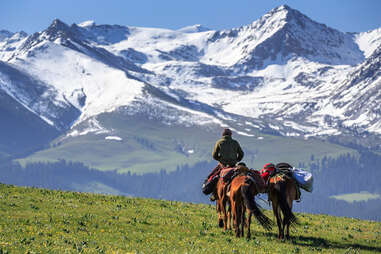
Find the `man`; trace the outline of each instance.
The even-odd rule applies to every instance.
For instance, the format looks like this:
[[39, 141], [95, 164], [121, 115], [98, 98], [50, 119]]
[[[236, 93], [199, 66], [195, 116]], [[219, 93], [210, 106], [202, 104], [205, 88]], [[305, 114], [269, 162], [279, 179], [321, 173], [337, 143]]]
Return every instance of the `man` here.
[[[236, 140], [232, 139], [232, 132], [229, 128], [225, 128], [222, 134], [222, 138], [216, 142], [212, 155], [215, 160], [219, 161], [219, 163], [215, 169], [209, 174], [208, 178], [210, 179], [214, 176], [219, 174], [222, 168], [227, 167], [235, 167], [236, 163], [242, 160], [244, 153], [241, 148], [239, 143]], [[216, 199], [215, 195], [215, 191], [210, 195], [210, 200], [214, 201]]]
[[219, 161], [222, 165], [226, 167], [228, 166], [232, 167], [236, 165], [237, 162], [241, 161], [244, 155], [239, 143], [236, 140], [232, 139], [232, 132], [229, 128], [225, 128], [222, 134], [222, 138], [216, 142], [212, 155], [215, 160]]

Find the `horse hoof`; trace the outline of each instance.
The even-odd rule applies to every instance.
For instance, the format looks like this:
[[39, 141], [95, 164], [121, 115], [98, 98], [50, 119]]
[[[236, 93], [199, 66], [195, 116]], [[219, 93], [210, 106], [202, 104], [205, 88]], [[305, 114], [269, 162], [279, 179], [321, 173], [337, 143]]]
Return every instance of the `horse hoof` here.
[[222, 219], [220, 221], [219, 219], [219, 224], [218, 224], [220, 228], [224, 227], [224, 223]]

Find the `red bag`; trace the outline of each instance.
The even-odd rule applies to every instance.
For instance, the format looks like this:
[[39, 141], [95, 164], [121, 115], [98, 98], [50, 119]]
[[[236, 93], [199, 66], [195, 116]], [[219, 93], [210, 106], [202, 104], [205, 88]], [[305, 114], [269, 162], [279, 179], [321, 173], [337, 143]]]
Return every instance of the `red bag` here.
[[271, 163], [266, 163], [268, 164], [265, 164], [263, 168], [260, 172], [261, 176], [265, 182], [266, 184], [267, 182], [269, 177], [275, 170], [275, 165]]

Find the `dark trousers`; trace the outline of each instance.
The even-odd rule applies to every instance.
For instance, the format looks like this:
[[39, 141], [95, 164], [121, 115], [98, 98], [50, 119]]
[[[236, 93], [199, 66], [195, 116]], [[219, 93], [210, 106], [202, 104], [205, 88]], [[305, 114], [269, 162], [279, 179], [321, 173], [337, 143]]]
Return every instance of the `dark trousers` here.
[[220, 171], [225, 167], [223, 164], [219, 163], [218, 164], [208, 176], [208, 178], [209, 180], [213, 178], [215, 175], [219, 175]]

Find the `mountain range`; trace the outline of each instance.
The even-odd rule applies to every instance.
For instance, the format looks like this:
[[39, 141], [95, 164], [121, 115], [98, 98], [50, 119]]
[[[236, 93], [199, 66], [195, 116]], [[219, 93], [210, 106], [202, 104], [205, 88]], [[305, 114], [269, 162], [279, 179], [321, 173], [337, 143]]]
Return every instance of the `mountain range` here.
[[295, 162], [310, 159], [309, 155], [328, 156], [364, 148], [381, 153], [381, 28], [361, 33], [345, 33], [314, 21], [298, 11], [284, 5], [272, 10], [251, 24], [228, 30], [216, 31], [197, 25], [175, 30], [114, 25], [98, 25], [92, 21], [69, 25], [57, 19], [45, 30], [30, 35], [0, 30], [0, 158], [22, 158], [26, 161], [55, 160], [62, 158], [82, 161], [95, 168], [143, 172], [159, 169], [175, 169], [176, 165], [210, 159], [211, 148], [224, 127], [230, 127], [247, 148], [247, 159], [259, 164], [274, 157]]

